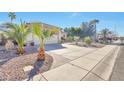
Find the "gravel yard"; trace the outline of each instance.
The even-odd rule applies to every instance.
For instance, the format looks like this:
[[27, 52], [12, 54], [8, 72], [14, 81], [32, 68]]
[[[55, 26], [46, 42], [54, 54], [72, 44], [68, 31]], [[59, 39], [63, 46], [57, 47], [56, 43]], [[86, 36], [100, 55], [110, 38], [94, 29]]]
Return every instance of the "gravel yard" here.
[[[0, 64], [1, 62], [0, 67], [0, 81], [7, 80], [14, 81], [23, 80], [30, 77], [31, 78], [38, 73], [41, 73], [46, 71], [50, 69], [51, 65], [52, 65], [53, 59], [50, 55], [46, 54], [46, 58], [44, 62], [39, 62], [35, 61], [37, 60], [37, 49], [31, 48], [32, 47], [28, 48], [27, 46], [26, 51], [27, 51], [25, 55], [20, 56], [16, 54], [16, 50], [7, 51], [5, 50], [1, 47], [0, 48]], [[24, 67], [26, 67], [27, 66], [31, 66], [34, 68], [31, 70], [26, 72], [24, 71]]]

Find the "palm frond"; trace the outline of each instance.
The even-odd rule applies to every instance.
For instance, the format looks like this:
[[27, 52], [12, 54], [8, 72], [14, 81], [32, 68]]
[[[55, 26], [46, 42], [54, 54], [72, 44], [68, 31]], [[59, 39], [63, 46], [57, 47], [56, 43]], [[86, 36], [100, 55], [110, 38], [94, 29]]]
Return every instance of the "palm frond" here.
[[43, 28], [42, 30], [41, 24], [37, 23], [33, 23], [32, 25], [32, 29], [34, 33], [37, 37], [41, 38], [42, 32]]

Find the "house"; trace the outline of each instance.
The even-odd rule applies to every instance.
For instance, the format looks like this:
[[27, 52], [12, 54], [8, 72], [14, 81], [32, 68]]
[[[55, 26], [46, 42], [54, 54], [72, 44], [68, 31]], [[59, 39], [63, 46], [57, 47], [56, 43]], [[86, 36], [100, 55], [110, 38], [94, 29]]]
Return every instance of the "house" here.
[[[47, 40], [46, 44], [51, 44], [60, 43], [61, 41], [61, 37], [65, 36], [64, 35], [64, 33], [62, 29], [62, 28], [52, 25], [44, 23], [41, 23], [41, 26], [45, 29], [49, 30], [55, 28], [59, 29], [59, 32], [54, 35]], [[34, 42], [36, 43], [34, 44], [39, 44], [39, 38], [32, 33], [30, 33], [27, 38], [26, 41], [27, 43]], [[5, 33], [3, 32], [8, 30], [9, 29], [5, 26], [2, 26], [1, 24], [0, 29], [1, 30], [0, 33]], [[26, 23], [27, 25], [31, 25], [31, 23]]]
[[[49, 30], [55, 28], [59, 29], [59, 32], [54, 35], [47, 40], [46, 43], [47, 44], [51, 44], [60, 43], [61, 41], [61, 37], [63, 36], [63, 32], [61, 28], [56, 26], [44, 23], [41, 23], [41, 26], [45, 29]], [[35, 44], [39, 44], [39, 38], [32, 33], [28, 35], [27, 40], [28, 43], [33, 42], [35, 42]], [[31, 23], [27, 23], [27, 25], [31, 25]]]

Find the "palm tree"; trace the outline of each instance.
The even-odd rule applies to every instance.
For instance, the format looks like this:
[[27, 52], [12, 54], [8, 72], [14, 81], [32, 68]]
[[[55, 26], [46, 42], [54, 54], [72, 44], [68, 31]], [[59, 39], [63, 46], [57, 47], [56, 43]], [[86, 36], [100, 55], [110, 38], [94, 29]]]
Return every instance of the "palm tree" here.
[[9, 12], [8, 14], [8, 18], [9, 16], [11, 20], [11, 24], [13, 20], [16, 19], [16, 16], [14, 12]]
[[99, 20], [95, 19], [91, 21], [90, 20], [90, 25], [94, 25], [95, 34], [94, 38], [96, 41], [96, 24], [99, 23]]
[[21, 22], [21, 24], [20, 25], [11, 23], [7, 23], [6, 26], [11, 30], [7, 32], [7, 34], [9, 37], [11, 39], [16, 41], [18, 46], [17, 51], [18, 54], [24, 54], [25, 50], [24, 51], [24, 46], [26, 39], [27, 35], [30, 33], [29, 28], [26, 26], [27, 25]]
[[33, 30], [35, 35], [39, 38], [40, 43], [39, 50], [38, 54], [37, 61], [44, 61], [45, 59], [45, 42], [52, 36], [60, 30], [58, 28], [54, 28], [50, 30], [44, 29], [42, 25], [40, 24], [42, 23], [32, 23], [32, 30]]

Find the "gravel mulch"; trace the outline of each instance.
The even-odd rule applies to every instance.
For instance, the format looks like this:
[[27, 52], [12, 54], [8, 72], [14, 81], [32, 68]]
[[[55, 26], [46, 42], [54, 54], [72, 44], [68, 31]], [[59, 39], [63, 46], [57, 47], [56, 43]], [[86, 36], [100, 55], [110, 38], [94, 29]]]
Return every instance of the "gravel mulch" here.
[[[42, 73], [50, 69], [51, 65], [52, 65], [53, 59], [50, 55], [46, 54], [46, 58], [44, 62], [36, 62], [37, 57], [37, 53], [32, 53], [34, 54], [30, 54], [17, 57], [11, 59], [7, 62], [5, 64], [1, 65], [0, 70], [0, 81], [18, 81], [23, 80], [32, 76], [38, 73]], [[26, 66], [29, 66], [30, 65], [34, 67], [34, 69], [27, 73], [28, 72], [24, 72], [23, 68]]]

